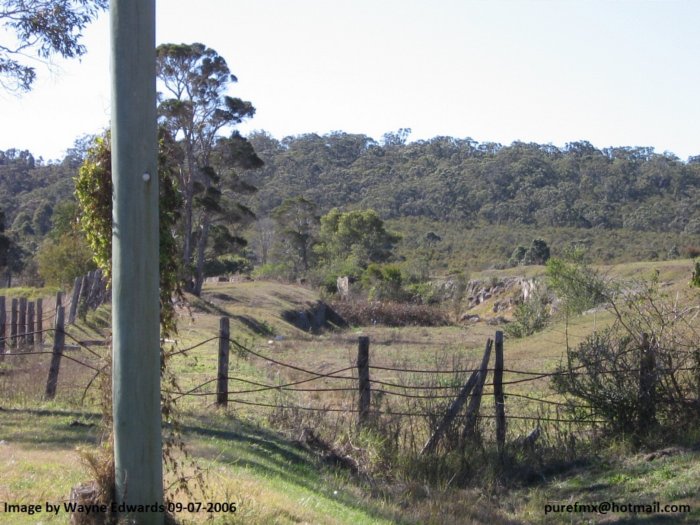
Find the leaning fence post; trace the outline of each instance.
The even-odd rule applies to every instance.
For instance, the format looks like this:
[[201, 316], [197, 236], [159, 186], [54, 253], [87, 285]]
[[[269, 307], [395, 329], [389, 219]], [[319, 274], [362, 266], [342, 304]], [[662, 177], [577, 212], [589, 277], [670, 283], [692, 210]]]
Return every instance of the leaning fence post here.
[[43, 299], [39, 297], [36, 301], [36, 336], [35, 340], [38, 345], [43, 344]]
[[58, 306], [56, 314], [56, 321], [54, 337], [53, 353], [47, 381], [45, 395], [46, 399], [53, 399], [55, 395], [61, 359], [64, 348], [65, 335], [64, 328], [64, 307]]
[[479, 378], [477, 383], [473, 390], [471, 398], [467, 408], [465, 419], [465, 424], [462, 435], [462, 439], [465, 440], [476, 435], [476, 424], [481, 402], [483, 389], [488, 372], [488, 365], [490, 358], [493, 341], [489, 338], [487, 341], [486, 347], [479, 371]]
[[358, 423], [361, 427], [368, 422], [371, 397], [371, 392], [369, 368], [369, 352], [370, 340], [368, 336], [360, 336], [358, 339], [358, 353], [356, 366], [358, 370], [359, 402]]
[[655, 380], [654, 376], [655, 362], [655, 357], [653, 349], [650, 343], [648, 334], [644, 333], [642, 336], [642, 342], [640, 350], [640, 364], [639, 369], [640, 373], [638, 401], [639, 403], [639, 416], [638, 427], [640, 431], [646, 430], [656, 422], [655, 397]]
[[[433, 452], [440, 440], [442, 436], [452, 423], [476, 384], [480, 377], [479, 370], [473, 370], [467, 381], [462, 387], [460, 391], [443, 418], [421, 451], [421, 455]], [[485, 350], [485, 354], [490, 351], [489, 339]]]
[[19, 303], [17, 298], [13, 298], [11, 302], [11, 307], [10, 330], [10, 346], [14, 348], [18, 347], [17, 338], [17, 328]]
[[0, 363], [4, 359], [6, 343], [6, 318], [5, 305], [6, 303], [5, 296], [0, 296]]
[[219, 344], [217, 390], [217, 405], [222, 406], [227, 406], [228, 398], [228, 381], [230, 332], [229, 329], [229, 317], [220, 317]]
[[496, 331], [495, 336], [495, 355], [494, 378], [494, 394], [496, 418], [496, 437], [499, 456], [502, 457], [505, 444], [506, 429], [505, 406], [504, 402], [503, 379], [504, 358], [503, 351], [503, 331]]
[[19, 344], [23, 346], [26, 342], [27, 324], [27, 298], [21, 297], [19, 300], [19, 313], [18, 330], [18, 334]]

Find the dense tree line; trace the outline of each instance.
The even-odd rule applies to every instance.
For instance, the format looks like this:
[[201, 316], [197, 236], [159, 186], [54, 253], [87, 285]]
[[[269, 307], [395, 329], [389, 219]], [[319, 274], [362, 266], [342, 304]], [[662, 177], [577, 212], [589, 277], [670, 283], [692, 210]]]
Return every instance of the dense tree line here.
[[[518, 246], [528, 247], [534, 239], [543, 238], [555, 252], [574, 241], [588, 247], [594, 261], [616, 261], [696, 255], [700, 240], [700, 157], [692, 157], [685, 162], [668, 153], [658, 154], [650, 148], [631, 147], [598, 149], [586, 142], [568, 143], [564, 148], [515, 142], [509, 146], [443, 137], [408, 143], [405, 129], [376, 141], [364, 135], [337, 132], [322, 136], [310, 134], [278, 140], [263, 132], [252, 133], [246, 140], [235, 133], [213, 142], [206, 161], [212, 169], [200, 170], [191, 200], [197, 207], [191, 225], [192, 253], [189, 260], [209, 275], [249, 268], [251, 264], [287, 262], [299, 276], [324, 259], [322, 249], [314, 247], [321, 234], [320, 218], [333, 210], [375, 210], [392, 231], [401, 233], [395, 258], [415, 267], [413, 273], [423, 275], [440, 268], [508, 264]], [[36, 273], [34, 255], [58, 223], [52, 242], [57, 247], [56, 235], [70, 235], [70, 225], [77, 220], [77, 209], [69, 205], [73, 200], [74, 180], [89, 143], [82, 138], [61, 162], [46, 163], [29, 152], [12, 149], [0, 152], [0, 199], [4, 220], [4, 237], [12, 242], [12, 253], [5, 253], [2, 271], [6, 274], [11, 260], [14, 274], [19, 269]], [[206, 245], [202, 243], [204, 229], [208, 232]]]
[[692, 157], [685, 163], [670, 153], [656, 154], [652, 148], [630, 147], [598, 149], [584, 141], [567, 144], [564, 148], [530, 143], [515, 142], [509, 146], [448, 137], [405, 143], [405, 133], [387, 134], [381, 143], [363, 135], [336, 132], [324, 136], [309, 134], [277, 140], [261, 131], [248, 137], [265, 164], [264, 169], [250, 174], [260, 191], [252, 203], [259, 215], [266, 215], [290, 195], [299, 195], [314, 202], [323, 213], [334, 207], [352, 207], [377, 210], [383, 218], [422, 217], [434, 220], [497, 225], [517, 224], [539, 227], [568, 227], [588, 229], [626, 229], [642, 231], [700, 234], [700, 157]]

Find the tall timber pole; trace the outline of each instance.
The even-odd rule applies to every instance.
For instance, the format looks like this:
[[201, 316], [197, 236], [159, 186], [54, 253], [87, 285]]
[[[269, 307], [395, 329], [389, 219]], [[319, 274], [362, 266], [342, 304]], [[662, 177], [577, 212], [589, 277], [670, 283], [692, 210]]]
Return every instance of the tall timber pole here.
[[129, 523], [162, 525], [164, 516], [155, 510], [163, 501], [161, 420], [160, 401], [159, 252], [156, 101], [155, 0], [112, 0], [110, 8], [111, 27], [112, 129], [113, 215], [112, 251], [113, 351], [113, 399], [114, 451], [116, 475], [116, 502]]

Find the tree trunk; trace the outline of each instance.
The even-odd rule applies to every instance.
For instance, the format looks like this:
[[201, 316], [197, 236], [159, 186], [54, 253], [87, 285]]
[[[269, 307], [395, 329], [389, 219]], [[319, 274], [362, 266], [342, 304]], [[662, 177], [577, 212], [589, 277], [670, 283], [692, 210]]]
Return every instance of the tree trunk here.
[[195, 270], [193, 294], [200, 297], [204, 279], [204, 263], [205, 253], [211, 221], [209, 214], [205, 213], [203, 216], [200, 234], [197, 244], [197, 261]]
[[183, 275], [185, 283], [185, 289], [192, 292], [194, 285], [191, 271], [192, 255], [193, 215], [194, 187], [194, 182], [196, 170], [196, 164], [194, 158], [194, 154], [189, 144], [186, 149], [186, 171], [183, 175], [184, 196], [183, 231], [183, 256], [182, 260], [183, 266]]

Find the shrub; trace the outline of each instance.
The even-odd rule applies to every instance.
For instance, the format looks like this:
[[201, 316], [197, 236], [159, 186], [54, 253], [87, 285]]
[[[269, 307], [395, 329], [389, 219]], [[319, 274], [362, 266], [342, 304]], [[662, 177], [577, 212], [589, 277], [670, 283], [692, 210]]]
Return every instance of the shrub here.
[[[614, 430], [630, 433], [636, 428], [639, 411], [638, 400], [638, 371], [638, 354], [635, 350], [635, 340], [612, 329], [594, 334], [587, 338], [575, 348], [567, 349], [567, 366], [560, 366], [553, 378], [553, 387], [557, 392], [585, 400], [592, 407], [596, 414], [609, 422]], [[577, 417], [585, 417], [585, 414], [578, 413]]]
[[550, 257], [550, 248], [544, 240], [540, 239], [534, 239], [531, 244], [531, 245], [524, 254], [522, 260], [522, 264], [528, 265], [537, 264], [545, 264]]
[[204, 272], [205, 276], [214, 276], [226, 274], [248, 274], [252, 271], [252, 267], [248, 259], [239, 255], [223, 255], [214, 259], [206, 260], [204, 268]]
[[403, 289], [403, 279], [401, 269], [395, 264], [390, 264], [382, 265], [371, 263], [363, 273], [361, 277], [361, 282], [368, 292], [368, 298], [372, 300], [404, 301], [408, 296]]
[[684, 246], [682, 252], [687, 258], [695, 258], [700, 256], [700, 247], [696, 246], [692, 246], [690, 245], [688, 246]]
[[[668, 437], [697, 423], [700, 410], [700, 335], [697, 323], [698, 306], [696, 302], [688, 301], [689, 306], [682, 306], [682, 298], [659, 293], [657, 278], [645, 283], [636, 283], [611, 301], [610, 309], [617, 319], [612, 327], [592, 335], [576, 347], [567, 349], [567, 363], [559, 367], [553, 383], [557, 392], [583, 400], [594, 409], [597, 418], [604, 418], [615, 432], [635, 433], [639, 438], [655, 427]], [[653, 371], [650, 375], [651, 387], [642, 395], [641, 381], [642, 355], [651, 356]]]
[[404, 288], [407, 299], [414, 304], [426, 304], [435, 305], [440, 303], [446, 293], [429, 282], [417, 282], [405, 285]]
[[269, 279], [275, 279], [288, 280], [291, 271], [288, 265], [281, 263], [267, 263], [257, 267], [252, 273], [253, 278]]
[[514, 267], [520, 265], [523, 261], [525, 257], [527, 250], [524, 246], [517, 246], [512, 253], [509, 259], [506, 263], [507, 267]]
[[504, 327], [505, 332], [510, 336], [518, 338], [530, 336], [536, 332], [541, 330], [545, 327], [550, 316], [550, 301], [549, 294], [543, 283], [538, 283], [527, 301], [520, 303], [515, 309], [513, 316], [513, 321]]
[[546, 274], [549, 288], [563, 301], [568, 314], [579, 314], [604, 302], [608, 294], [607, 286], [603, 278], [595, 271], [583, 262], [582, 253], [578, 252], [571, 255], [571, 262], [560, 258], [553, 258], [548, 261], [546, 267]]
[[75, 278], [83, 275], [96, 268], [90, 248], [82, 237], [75, 233], [68, 233], [55, 240], [50, 239], [45, 240], [40, 247], [37, 254], [38, 273], [47, 285], [51, 285], [67, 287], [73, 283]]

